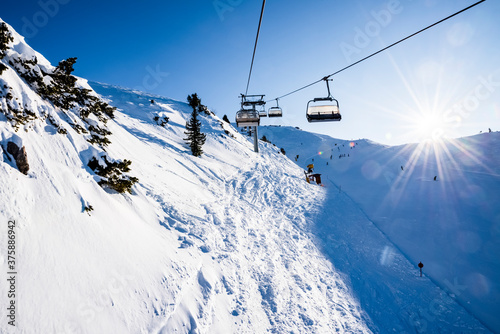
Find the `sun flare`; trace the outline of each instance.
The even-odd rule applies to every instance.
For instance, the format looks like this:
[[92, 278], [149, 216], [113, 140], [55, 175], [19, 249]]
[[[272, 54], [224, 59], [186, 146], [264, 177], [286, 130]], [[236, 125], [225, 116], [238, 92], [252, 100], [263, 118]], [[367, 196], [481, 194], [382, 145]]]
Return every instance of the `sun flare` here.
[[420, 139], [420, 141], [431, 140], [438, 140], [442, 138], [446, 125], [442, 117], [437, 113], [422, 113], [419, 118], [415, 120], [414, 128], [416, 133]]

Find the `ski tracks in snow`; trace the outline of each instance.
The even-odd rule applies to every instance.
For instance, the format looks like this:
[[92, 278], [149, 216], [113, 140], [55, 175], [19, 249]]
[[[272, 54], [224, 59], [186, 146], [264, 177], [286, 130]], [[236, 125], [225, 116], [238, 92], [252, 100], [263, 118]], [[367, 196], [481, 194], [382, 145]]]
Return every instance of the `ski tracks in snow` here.
[[[263, 154], [252, 161], [248, 170], [237, 174], [225, 183], [224, 190], [215, 203], [206, 206], [207, 214], [218, 228], [213, 231], [213, 246], [212, 257], [223, 270], [221, 280], [225, 293], [231, 296], [230, 309], [235, 325], [231, 333], [259, 333], [267, 331], [278, 333], [297, 331], [301, 333], [370, 332], [362, 319], [360, 308], [349, 292], [343, 281], [313, 243], [308, 231], [309, 218], [323, 196], [321, 189], [306, 184], [302, 179], [301, 171], [296, 169], [291, 163], [288, 169], [280, 169], [270, 160], [277, 157]], [[295, 169], [297, 174], [289, 174]]]
[[325, 190], [305, 183], [300, 169], [270, 145], [261, 154], [250, 156], [245, 164], [232, 174], [223, 176], [205, 173], [203, 182], [212, 194], [212, 199], [202, 204], [200, 209], [192, 209], [193, 214], [180, 213], [172, 203], [166, 203], [161, 196], [154, 196], [154, 188], [147, 190], [147, 196], [153, 196], [158, 204], [158, 216], [170, 233], [178, 234], [180, 261], [189, 262], [179, 266], [185, 268], [162, 282], [169, 302], [157, 303], [153, 311], [157, 319], [152, 331], [158, 333], [168, 333], [174, 331], [181, 333], [291, 333], [333, 333], [337, 332], [366, 333], [370, 331], [360, 306], [342, 277], [318, 248], [311, 232], [311, 223], [325, 199]]

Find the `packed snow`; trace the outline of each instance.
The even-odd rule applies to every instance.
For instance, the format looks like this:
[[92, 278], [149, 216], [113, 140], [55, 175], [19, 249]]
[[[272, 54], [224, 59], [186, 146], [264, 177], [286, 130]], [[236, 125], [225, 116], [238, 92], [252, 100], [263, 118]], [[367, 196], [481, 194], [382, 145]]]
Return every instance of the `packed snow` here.
[[[497, 320], [499, 270], [498, 153], [500, 149], [498, 132], [470, 138], [445, 146], [451, 152], [439, 163], [434, 152], [417, 156], [412, 152], [425, 152], [414, 145], [387, 148], [364, 140], [353, 143], [285, 127], [262, 127], [258, 130], [278, 146], [260, 141], [260, 153], [254, 153], [252, 140], [214, 115], [201, 115], [202, 131], [208, 135], [202, 157], [193, 157], [184, 139], [185, 124], [192, 110], [186, 103], [118, 87], [79, 80], [79, 86], [91, 88], [118, 109], [107, 123], [111, 142], [105, 151], [111, 158], [132, 160], [130, 174], [139, 179], [130, 193], [119, 194], [96, 183], [99, 178], [87, 165], [90, 158], [104, 151], [68, 125], [73, 114], [67, 114], [44, 99], [3, 59], [8, 68], [0, 77], [0, 85], [12, 86], [14, 93], [36, 111], [36, 117], [17, 130], [0, 112], [1, 147], [12, 141], [26, 148], [30, 169], [27, 175], [20, 173], [10, 155], [2, 148], [0, 163], [0, 276], [3, 283], [8, 279], [8, 221], [16, 221], [16, 298], [9, 297], [9, 284], [0, 284], [0, 333], [460, 333], [487, 333], [500, 330]], [[50, 70], [51, 65], [16, 33], [12, 51], [37, 57], [38, 63]], [[304, 167], [311, 162], [323, 177], [323, 187], [305, 182]], [[10, 324], [8, 305], [15, 300], [15, 327]], [[461, 144], [475, 147], [474, 154], [461, 153]], [[421, 278], [416, 265], [420, 260], [425, 264]], [[168, 117], [168, 123], [160, 125], [157, 120]], [[61, 126], [67, 130], [66, 135], [57, 131]]]

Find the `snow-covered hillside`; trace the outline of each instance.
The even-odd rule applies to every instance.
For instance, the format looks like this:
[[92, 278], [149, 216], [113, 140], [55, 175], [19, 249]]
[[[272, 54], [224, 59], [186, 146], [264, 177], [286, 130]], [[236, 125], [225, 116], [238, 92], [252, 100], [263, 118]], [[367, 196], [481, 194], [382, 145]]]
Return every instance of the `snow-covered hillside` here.
[[[0, 285], [1, 317], [0, 331], [8, 333], [245, 333], [311, 331], [328, 333], [340, 330], [367, 332], [370, 321], [349, 288], [308, 236], [304, 212], [313, 213], [315, 201], [323, 197], [318, 189], [308, 188], [302, 179], [302, 171], [271, 145], [264, 146], [262, 155], [256, 155], [247, 140], [217, 118], [208, 116], [203, 118], [203, 130], [208, 136], [202, 159], [192, 157], [184, 140], [184, 127], [190, 107], [183, 103], [100, 85], [94, 86], [119, 109], [107, 123], [111, 143], [105, 148], [88, 142], [89, 137], [73, 128], [79, 109], [65, 110], [40, 97], [35, 86], [19, 76], [24, 70], [15, 69], [8, 61], [14, 57], [29, 57], [34, 73], [50, 72], [54, 69], [43, 57], [29, 48], [20, 36], [13, 32], [14, 38], [2, 62], [7, 68], [1, 76], [2, 85], [9, 87], [12, 97], [2, 96], [1, 130], [3, 147], [12, 141], [25, 148], [30, 166], [26, 176], [20, 173], [12, 156], [2, 149], [0, 204], [2, 236], [6, 236], [9, 220], [16, 221], [15, 298], [8, 297], [9, 285]], [[132, 160], [130, 173], [140, 181], [132, 187], [132, 194], [121, 195], [98, 184], [99, 177], [87, 166], [90, 158], [105, 153], [111, 157]], [[17, 123], [6, 106], [24, 98], [20, 113], [35, 114], [16, 130]], [[0, 239], [2, 282], [10, 270], [7, 237]], [[163, 128], [154, 121], [155, 116], [169, 116], [169, 122]], [[7, 315], [15, 315], [15, 327], [9, 325]], [[16, 305], [15, 313], [6, 309], [11, 301]]]
[[[398, 250], [405, 254], [415, 267], [422, 260], [425, 274], [476, 317], [496, 332], [500, 332], [500, 257], [500, 144], [500, 132], [493, 132], [460, 139], [395, 147], [387, 147], [365, 140], [347, 141], [310, 133], [287, 127], [265, 127], [260, 132], [278, 146], [283, 147], [291, 158], [298, 156], [297, 164], [304, 167], [312, 161], [315, 165], [315, 172], [322, 174], [324, 184], [329, 195], [340, 191], [353, 201]], [[431, 309], [436, 306], [432, 303], [423, 308], [431, 313], [426, 321], [435, 321], [436, 315]], [[340, 206], [335, 195], [330, 204], [336, 207]]]
[[[9, 63], [13, 58], [28, 60], [29, 73], [43, 77], [44, 83], [50, 86], [55, 67], [33, 50], [9, 27], [13, 37], [2, 63], [6, 68], [0, 76], [1, 96], [0, 128], [2, 149], [0, 164], [0, 276], [2, 283], [14, 275], [16, 284], [0, 284], [0, 333], [379, 333], [490, 332], [472, 314], [427, 276], [419, 277], [414, 261], [399, 250], [405, 251], [377, 228], [354, 197], [355, 189], [346, 182], [341, 191], [332, 185], [339, 180], [325, 179], [333, 186], [319, 187], [305, 182], [302, 168], [280, 153], [279, 147], [285, 147], [290, 156], [303, 134], [307, 139], [301, 147], [314, 149], [314, 135], [285, 130], [279, 136], [270, 128], [268, 138], [277, 143], [280, 136], [284, 145], [260, 144], [261, 154], [254, 153], [252, 143], [231, 126], [212, 115], [202, 116], [202, 131], [208, 134], [202, 158], [193, 158], [183, 138], [190, 107], [182, 102], [120, 88], [78, 79], [75, 85], [98, 99], [88, 98], [99, 106], [105, 105], [98, 95], [118, 110], [108, 114], [105, 107], [81, 114], [84, 105], [75, 102], [68, 109], [40, 95], [40, 82], [32, 82], [21, 67]], [[104, 163], [110, 161], [131, 161], [130, 170], [120, 177], [138, 179], [129, 192], [121, 194], [101, 183], [105, 179], [88, 166], [93, 157]], [[6, 152], [9, 141], [25, 149], [30, 169], [25, 174], [20, 172], [12, 154]], [[15, 261], [9, 258], [8, 230], [15, 231]], [[425, 273], [432, 261], [422, 257]], [[169, 119], [162, 127], [156, 120]], [[10, 229], [8, 221], [15, 221], [15, 227]], [[301, 152], [300, 164], [307, 162]], [[6, 307], [15, 304], [14, 313]]]

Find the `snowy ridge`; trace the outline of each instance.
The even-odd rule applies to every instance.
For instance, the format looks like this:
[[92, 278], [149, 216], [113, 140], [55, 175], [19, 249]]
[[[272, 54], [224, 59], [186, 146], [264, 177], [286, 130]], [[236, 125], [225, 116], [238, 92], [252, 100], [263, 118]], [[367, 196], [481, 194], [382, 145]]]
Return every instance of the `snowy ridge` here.
[[[2, 97], [0, 101], [2, 110], [0, 117], [8, 120], [15, 129], [21, 127], [25, 130], [34, 129], [35, 125], [41, 126], [45, 123], [33, 123], [33, 119], [40, 119], [53, 126], [60, 132], [67, 132], [72, 128], [88, 130], [89, 125], [105, 127], [102, 123], [102, 119], [92, 115], [83, 121], [79, 115], [80, 111], [77, 106], [64, 110], [57, 108], [49, 101], [41, 97], [39, 93], [43, 84], [48, 85], [54, 82], [53, 76], [56, 68], [49, 63], [47, 59], [26, 44], [23, 37], [0, 19], [0, 24], [6, 24], [12, 37], [12, 41], [9, 45], [4, 58], [0, 60], [5, 67], [0, 78], [0, 93]], [[90, 96], [97, 96], [85, 79], [75, 77], [75, 86], [80, 90], [87, 90]]]
[[[111, 142], [105, 149], [108, 156], [131, 160], [131, 173], [140, 180], [132, 187], [132, 193], [119, 194], [98, 184], [99, 178], [87, 165], [90, 158], [104, 153], [103, 147], [89, 143], [85, 134], [76, 132], [70, 123], [79, 115], [76, 109], [69, 114], [37, 95], [27, 82], [10, 67], [0, 77], [19, 97], [30, 96], [29, 100], [45, 111], [17, 130], [0, 112], [2, 144], [11, 139], [25, 146], [30, 166], [28, 175], [20, 174], [8, 153], [1, 151], [0, 172], [0, 236], [6, 236], [7, 220], [16, 220], [17, 311], [15, 328], [7, 324], [7, 285], [0, 284], [0, 333], [316, 333], [457, 332], [488, 333], [487, 329], [443, 290], [426, 277], [418, 277], [415, 267], [371, 221], [371, 213], [348, 184], [327, 176], [325, 188], [305, 183], [303, 169], [278, 151], [284, 146], [289, 156], [296, 148], [300, 165], [309, 160], [305, 150], [319, 148], [317, 137], [327, 148], [332, 138], [299, 132], [288, 128], [267, 128], [260, 132], [280, 146], [260, 142], [261, 154], [255, 154], [250, 140], [214, 115], [202, 115], [202, 131], [208, 135], [202, 158], [192, 157], [183, 138], [190, 107], [186, 103], [92, 82], [92, 94], [99, 94], [118, 110], [106, 124]], [[7, 238], [0, 237], [0, 277], [3, 281], [7, 272]], [[14, 44], [31, 54], [35, 54], [19, 37]], [[360, 174], [349, 174], [350, 166], [339, 165], [347, 179]], [[47, 122], [46, 114], [58, 115], [60, 123]], [[158, 125], [155, 116], [168, 117], [168, 124]], [[37, 54], [38, 64], [48, 65]], [[66, 128], [67, 133], [57, 132], [58, 127]], [[273, 137], [273, 130], [284, 132]]]

